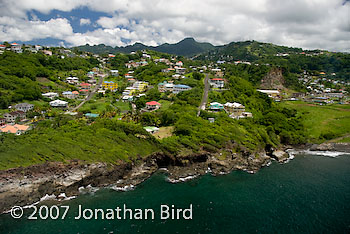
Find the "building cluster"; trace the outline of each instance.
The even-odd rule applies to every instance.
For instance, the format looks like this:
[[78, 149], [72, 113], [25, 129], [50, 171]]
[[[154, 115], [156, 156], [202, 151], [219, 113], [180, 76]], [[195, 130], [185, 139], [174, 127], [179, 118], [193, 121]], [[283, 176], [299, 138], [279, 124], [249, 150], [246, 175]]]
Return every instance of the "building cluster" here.
[[25, 121], [27, 113], [28, 112], [33, 110], [34, 109], [34, 105], [33, 104], [25, 103], [20, 103], [10, 108], [13, 111], [4, 114], [2, 119], [1, 117], [0, 120], [0, 133], [12, 133], [18, 135], [20, 135], [30, 129], [30, 127], [26, 125], [22, 125], [17, 123]]
[[158, 88], [159, 92], [171, 92], [175, 94], [192, 89], [190, 86], [181, 84], [174, 84], [174, 82], [172, 81], [165, 81], [158, 84]]
[[141, 81], [137, 81], [133, 80], [135, 81], [131, 83], [131, 86], [126, 87], [122, 94], [122, 100], [125, 101], [133, 101], [134, 99], [135, 98], [140, 97], [146, 95], [144, 94], [147, 89], [148, 85], [149, 85], [148, 82]]
[[228, 102], [224, 104], [222, 104], [218, 102], [213, 102], [209, 104], [208, 110], [212, 112], [218, 112], [225, 111], [231, 118], [238, 119], [250, 117], [254, 117], [253, 116], [251, 112], [246, 112], [245, 107], [245, 106], [239, 103], [235, 102], [232, 103]]

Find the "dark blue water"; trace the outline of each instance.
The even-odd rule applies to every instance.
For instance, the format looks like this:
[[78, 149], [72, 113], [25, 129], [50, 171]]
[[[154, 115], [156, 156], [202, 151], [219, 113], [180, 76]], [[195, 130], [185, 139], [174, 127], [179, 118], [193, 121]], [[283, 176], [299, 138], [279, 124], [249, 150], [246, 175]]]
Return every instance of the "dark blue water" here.
[[[207, 175], [185, 183], [172, 184], [165, 181], [165, 175], [158, 173], [132, 191], [122, 192], [104, 189], [92, 194], [80, 196], [76, 199], [59, 204], [69, 205], [70, 209], [65, 220], [28, 220], [28, 210], [20, 220], [12, 219], [9, 214], [0, 216], [0, 233], [137, 233], [350, 233], [350, 156], [340, 156], [336, 158], [306, 155], [300, 155], [290, 162], [283, 165], [273, 163], [270, 167], [264, 168], [255, 174], [250, 174], [240, 171], [236, 171], [228, 175], [215, 177]], [[98, 208], [111, 209], [124, 204], [129, 208], [137, 209], [153, 208], [155, 215], [155, 220], [74, 220], [78, 213], [78, 205], [92, 209]], [[193, 220], [161, 220], [159, 216], [161, 204], [173, 205], [179, 208], [188, 208], [191, 203], [193, 206]]]

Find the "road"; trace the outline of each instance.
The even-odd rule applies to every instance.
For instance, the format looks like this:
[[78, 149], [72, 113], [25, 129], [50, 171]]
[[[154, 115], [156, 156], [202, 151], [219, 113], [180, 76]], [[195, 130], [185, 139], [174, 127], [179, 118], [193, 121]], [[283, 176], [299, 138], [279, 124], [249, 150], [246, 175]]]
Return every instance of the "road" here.
[[209, 80], [209, 74], [205, 74], [204, 84], [205, 86], [204, 85], [204, 90], [202, 100], [198, 109], [197, 117], [198, 116], [200, 115], [200, 110], [205, 110], [208, 99], [209, 87], [210, 89]]
[[76, 111], [77, 110], [92, 98], [93, 96], [101, 86], [105, 76], [104, 76], [100, 78], [98, 83], [95, 87], [82, 102], [77, 106], [70, 110], [72, 112]]

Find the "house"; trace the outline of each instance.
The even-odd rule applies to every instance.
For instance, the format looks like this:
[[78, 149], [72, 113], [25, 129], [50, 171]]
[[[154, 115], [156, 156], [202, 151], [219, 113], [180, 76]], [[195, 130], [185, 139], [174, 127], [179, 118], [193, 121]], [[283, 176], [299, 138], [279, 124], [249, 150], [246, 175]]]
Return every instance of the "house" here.
[[87, 74], [88, 79], [89, 78], [93, 78], [94, 76], [94, 72], [93, 71], [89, 71]]
[[110, 70], [111, 75], [114, 76], [119, 76], [119, 71], [117, 70]]
[[49, 103], [51, 107], [55, 107], [66, 108], [68, 107], [68, 102], [60, 100], [57, 99], [57, 100], [52, 101]]
[[177, 61], [175, 65], [179, 67], [182, 67], [183, 66], [183, 62], [182, 61], [178, 61], [178, 63]]
[[38, 45], [35, 45], [34, 48], [36, 51], [42, 50], [43, 49], [42, 46]]
[[87, 83], [82, 83], [78, 86], [82, 89], [90, 90], [91, 88], [91, 84]]
[[19, 111], [27, 112], [31, 110], [33, 110], [34, 106], [33, 104], [25, 103], [22, 103], [15, 105], [14, 108]]
[[25, 125], [13, 124], [15, 125], [7, 124], [9, 125], [5, 125], [1, 127], [0, 128], [0, 132], [5, 133], [10, 133], [18, 135], [20, 135], [28, 130], [29, 130], [30, 127]]
[[173, 92], [175, 94], [177, 94], [183, 91], [186, 91], [191, 89], [191, 87], [186, 85], [178, 84], [176, 85], [174, 85]]
[[279, 98], [280, 94], [281, 93], [277, 90], [256, 90], [258, 91], [262, 93], [268, 94], [267, 95], [271, 98]]
[[64, 98], [73, 99], [77, 98], [79, 96], [79, 92], [75, 91], [71, 92], [72, 91], [65, 91], [67, 92], [63, 92], [62, 95]]
[[18, 53], [22, 53], [22, 46], [21, 45], [16, 43], [12, 43], [11, 46], [11, 50], [14, 52]]
[[167, 83], [169, 82], [165, 81], [163, 82], [158, 84], [158, 88], [159, 92], [165, 92], [169, 91], [172, 92], [174, 87], [174, 84], [171, 82]]
[[136, 93], [137, 89], [134, 87], [128, 87], [123, 91], [122, 95], [125, 96], [131, 96]]
[[47, 97], [45, 98], [53, 99], [59, 96], [58, 93], [53, 92], [50, 92], [42, 94], [42, 96]]
[[224, 104], [224, 109], [228, 112], [233, 114], [233, 116], [241, 116], [244, 111], [245, 113], [245, 106], [242, 105], [242, 104], [234, 102], [232, 103], [226, 102], [228, 103]]
[[105, 89], [107, 89], [113, 91], [117, 90], [118, 86], [118, 84], [112, 81], [105, 81], [102, 83], [102, 87]]
[[66, 80], [67, 83], [71, 84], [75, 84], [79, 82], [79, 79], [76, 77], [67, 77]]
[[171, 78], [177, 79], [181, 78], [181, 75], [177, 74], [175, 74], [171, 76], [173, 77]]
[[213, 103], [210, 103], [209, 109], [212, 111], [219, 111], [224, 110], [224, 106], [220, 103], [216, 102], [211, 102]]
[[154, 126], [147, 126], [143, 128], [145, 129], [145, 130], [150, 133], [153, 134], [159, 131], [159, 128], [158, 128]]
[[15, 112], [5, 113], [4, 116], [5, 120], [6, 118], [6, 122], [11, 123], [17, 122], [15, 121], [18, 120], [20, 121], [26, 118], [26, 116], [25, 112], [21, 111], [13, 111]]
[[210, 85], [214, 88], [224, 88], [224, 83], [225, 85], [224, 79], [220, 78], [213, 78], [215, 79], [210, 79], [209, 84], [210, 82]]
[[133, 83], [137, 81], [133, 78], [129, 78], [127, 79], [129, 83]]
[[4, 118], [0, 118], [0, 126], [1, 126], [5, 125], [6, 121], [6, 119]]
[[133, 83], [133, 87], [137, 90], [141, 92], [145, 91], [148, 85], [148, 82], [138, 81]]
[[127, 95], [123, 96], [122, 97], [122, 101], [125, 102], [129, 102], [133, 101], [133, 96]]
[[46, 50], [41, 51], [46, 55], [51, 56], [52, 56], [52, 51]]
[[5, 51], [6, 47], [6, 46], [1, 44], [0, 47], [0, 54], [1, 54]]
[[91, 118], [95, 118], [99, 117], [99, 114], [90, 113], [86, 113], [85, 116], [86, 117]]
[[90, 79], [86, 82], [88, 83], [92, 85], [92, 84], [96, 84], [98, 82], [94, 79]]
[[150, 101], [152, 102], [147, 102], [146, 105], [146, 110], [149, 111], [153, 111], [159, 109], [161, 106], [161, 104], [155, 101]]
[[181, 74], [185, 74], [186, 70], [186, 68], [180, 67], [175, 67], [175, 69], [176, 73]]

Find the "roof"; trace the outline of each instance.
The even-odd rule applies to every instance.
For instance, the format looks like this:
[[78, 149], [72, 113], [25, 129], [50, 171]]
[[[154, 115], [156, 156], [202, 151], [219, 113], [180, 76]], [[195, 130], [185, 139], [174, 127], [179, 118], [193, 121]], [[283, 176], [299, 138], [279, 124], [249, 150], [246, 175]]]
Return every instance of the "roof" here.
[[179, 85], [174, 85], [174, 87], [181, 88], [192, 88], [190, 86], [181, 84], [177, 84]]
[[86, 113], [85, 116], [88, 117], [95, 118], [99, 117], [99, 114], [90, 113]]
[[146, 105], [161, 105], [161, 104], [155, 101], [150, 101], [152, 102], [147, 102]]
[[213, 78], [215, 79], [210, 79], [213, 80], [224, 80], [221, 78]]
[[237, 107], [238, 108], [239, 107], [244, 108], [244, 106], [242, 104], [234, 102], [232, 103], [226, 102], [228, 103], [224, 104], [224, 106], [229, 107]]
[[114, 84], [114, 82], [112, 81], [104, 81], [103, 83], [109, 84], [107, 83]]
[[217, 102], [214, 102], [210, 103], [210, 105], [222, 105], [222, 104]]
[[148, 132], [158, 131], [160, 129], [154, 126], [147, 126], [143, 128]]
[[91, 86], [91, 84], [85, 83], [81, 83], [80, 86]]
[[17, 131], [25, 131], [29, 129], [29, 126], [16, 124], [14, 125], [6, 125], [0, 128], [1, 133], [2, 132], [9, 133], [17, 133]]
[[59, 105], [64, 105], [68, 104], [68, 102], [60, 100], [56, 100], [52, 101], [48, 104], [53, 105], [53, 104], [56, 105], [54, 104]]
[[77, 91], [73, 91], [72, 94], [79, 94], [79, 92]]
[[66, 91], [61, 94], [66, 95], [72, 94], [72, 92], [70, 91]]
[[16, 105], [15, 104], [15, 108], [26, 107], [30, 106], [31, 107], [35, 106], [33, 104], [25, 103], [20, 103]]
[[277, 90], [257, 90], [257, 91], [268, 94], [273, 94], [273, 93], [277, 94], [281, 93]]
[[14, 116], [15, 115], [19, 116], [17, 115], [23, 115], [26, 113], [22, 111], [12, 111], [14, 112], [6, 113], [5, 112], [5, 116], [7, 114]]

